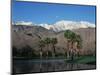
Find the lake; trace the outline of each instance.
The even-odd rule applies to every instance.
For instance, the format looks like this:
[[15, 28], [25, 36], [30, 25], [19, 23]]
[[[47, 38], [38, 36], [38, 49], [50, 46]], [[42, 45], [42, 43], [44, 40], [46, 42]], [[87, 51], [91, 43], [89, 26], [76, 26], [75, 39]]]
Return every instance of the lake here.
[[48, 72], [63, 71], [79, 70], [83, 70], [94, 69], [96, 68], [96, 65], [82, 64], [71, 63], [67, 63], [66, 64], [65, 59], [41, 59], [43, 60], [36, 59], [38, 60], [34, 59], [32, 60], [13, 60], [13, 72], [14, 74], [18, 74], [33, 73], [37, 73]]

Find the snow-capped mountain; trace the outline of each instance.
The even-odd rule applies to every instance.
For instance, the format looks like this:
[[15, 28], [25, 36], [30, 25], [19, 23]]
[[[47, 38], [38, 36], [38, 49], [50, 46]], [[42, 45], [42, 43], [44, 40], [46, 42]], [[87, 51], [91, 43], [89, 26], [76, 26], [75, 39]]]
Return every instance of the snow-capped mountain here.
[[69, 29], [70, 30], [75, 29], [84, 28], [95, 27], [95, 24], [90, 23], [85, 21], [75, 22], [76, 21], [71, 21], [61, 20], [63, 21], [59, 21], [54, 24], [51, 25], [47, 24], [34, 24], [31, 22], [26, 22], [22, 21], [20, 22], [16, 22], [15, 25], [32, 25], [30, 26], [34, 25], [41, 26], [49, 30], [52, 30], [57, 32], [62, 31]]
[[69, 30], [82, 28], [95, 27], [95, 24], [94, 24], [87, 22], [83, 21], [79, 22], [67, 21], [66, 21], [62, 20], [64, 21], [59, 21], [52, 25], [44, 24], [42, 24], [40, 25], [47, 29], [57, 31], [61, 31], [69, 29]]
[[12, 22], [12, 24], [19, 25], [29, 25], [29, 26], [33, 24], [32, 22], [27, 22], [23, 21], [19, 21], [15, 23]]

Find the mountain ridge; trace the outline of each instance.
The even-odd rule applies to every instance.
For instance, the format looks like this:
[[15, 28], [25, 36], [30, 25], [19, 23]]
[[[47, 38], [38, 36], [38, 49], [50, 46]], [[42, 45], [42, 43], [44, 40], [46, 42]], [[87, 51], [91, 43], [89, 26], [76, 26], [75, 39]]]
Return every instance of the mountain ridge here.
[[60, 21], [59, 21], [55, 23], [50, 25], [51, 24], [37, 24], [30, 22], [24, 22], [22, 21], [14, 23], [12, 24], [19, 25], [34, 26], [41, 26], [49, 30], [57, 32], [67, 30], [69, 29], [70, 30], [82, 28], [94, 28], [95, 26], [96, 25], [85, 21], [76, 22], [74, 21], [70, 21], [62, 20]]
[[[12, 25], [12, 40], [13, 46], [19, 49], [20, 49], [27, 46], [31, 47], [33, 50], [37, 52], [39, 50], [39, 46], [38, 45], [40, 40], [47, 37], [52, 37], [50, 38], [54, 37], [57, 38], [58, 42], [56, 45], [56, 52], [63, 53], [65, 52], [66, 48], [66, 44], [67, 44], [66, 40], [67, 40], [64, 36], [64, 31], [57, 32], [53, 32], [41, 26], [34, 26], [18, 25]], [[77, 34], [79, 34], [82, 38], [84, 42], [83, 41], [83, 46], [82, 51], [85, 51], [86, 54], [88, 50], [92, 50], [92, 54], [95, 50], [95, 28], [79, 28], [81, 29], [77, 29], [71, 30]], [[15, 29], [18, 28], [18, 30]], [[46, 51], [46, 49], [43, 50]]]

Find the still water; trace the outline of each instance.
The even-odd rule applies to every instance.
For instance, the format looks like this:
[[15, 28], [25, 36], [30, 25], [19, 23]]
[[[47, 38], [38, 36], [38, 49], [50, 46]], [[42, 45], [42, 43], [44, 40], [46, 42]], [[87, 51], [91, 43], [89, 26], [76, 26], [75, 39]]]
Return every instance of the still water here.
[[79, 70], [84, 70], [87, 69], [85, 70], [90, 69], [94, 69], [97, 67], [94, 65], [80, 64], [70, 63], [66, 63], [64, 59], [51, 59], [47, 60], [43, 59], [45, 60], [14, 60], [13, 65], [13, 73], [16, 74], [21, 74], [30, 73], [34, 73], [49, 72], [60, 71], [64, 71]]

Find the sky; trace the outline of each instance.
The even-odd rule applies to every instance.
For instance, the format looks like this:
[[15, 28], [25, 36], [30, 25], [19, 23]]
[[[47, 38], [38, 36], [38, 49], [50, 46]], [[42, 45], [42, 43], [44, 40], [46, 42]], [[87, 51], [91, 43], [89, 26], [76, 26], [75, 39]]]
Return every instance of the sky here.
[[65, 20], [70, 21], [74, 21], [78, 22], [81, 21], [85, 21], [95, 24], [96, 12], [96, 7], [94, 6], [79, 5], [63, 4], [55, 4], [51, 3], [53, 4], [47, 3], [31, 2], [13, 1], [12, 4], [12, 20], [13, 22], [22, 21], [32, 22], [38, 24], [45, 24], [43, 23], [49, 24], [53, 24], [58, 21]]

